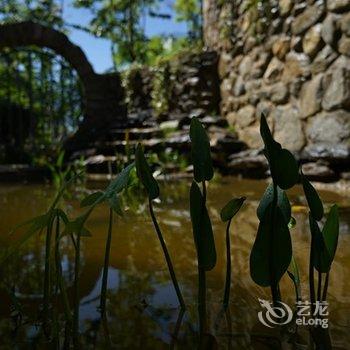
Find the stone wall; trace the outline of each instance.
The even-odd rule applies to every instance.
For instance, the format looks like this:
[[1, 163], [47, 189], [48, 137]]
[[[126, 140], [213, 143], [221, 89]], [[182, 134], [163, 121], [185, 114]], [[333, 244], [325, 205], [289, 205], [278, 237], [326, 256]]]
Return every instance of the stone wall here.
[[247, 1], [204, 0], [204, 33], [207, 47], [219, 53], [219, 74], [221, 82], [221, 112], [235, 128], [241, 140], [247, 143], [250, 148], [258, 149], [262, 146], [259, 134], [259, 118], [262, 112], [266, 114], [277, 140], [300, 156], [303, 161], [311, 163], [316, 161], [328, 171], [346, 172], [349, 166], [350, 128], [350, 0], [330, 0], [326, 1], [296, 0], [265, 1], [263, 6], [247, 9]]
[[219, 114], [220, 104], [220, 86], [218, 74], [218, 54], [214, 51], [208, 51], [197, 53], [185, 52], [170, 60], [166, 60], [162, 62], [156, 67], [134, 67], [124, 73], [124, 85], [126, 90], [129, 118], [135, 116], [144, 116], [145, 118], [154, 116], [163, 119], [179, 119], [185, 116], [193, 115], [202, 116]]

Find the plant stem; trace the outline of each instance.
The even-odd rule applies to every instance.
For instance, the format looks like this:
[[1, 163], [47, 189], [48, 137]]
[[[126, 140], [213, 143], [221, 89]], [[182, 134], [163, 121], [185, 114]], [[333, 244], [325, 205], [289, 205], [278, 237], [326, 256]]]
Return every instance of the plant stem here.
[[111, 207], [109, 210], [109, 219], [108, 232], [106, 244], [104, 262], [103, 273], [101, 291], [100, 304], [100, 308], [102, 317], [104, 317], [105, 316], [106, 298], [107, 291], [108, 273], [109, 262], [111, 245], [112, 236], [113, 218], [113, 210]]
[[[199, 266], [198, 269], [198, 306], [199, 322], [200, 344], [201, 344], [203, 336], [206, 331], [207, 327], [207, 319], [206, 296], [206, 273], [205, 269], [204, 269]], [[205, 181], [202, 181], [203, 206], [203, 210], [205, 209], [207, 196], [206, 184]]]
[[[273, 254], [270, 254], [269, 262], [270, 264], [270, 268], [271, 288], [271, 292], [273, 301], [273, 305], [276, 307], [281, 299], [278, 282], [277, 283], [276, 278], [273, 266], [274, 266], [274, 258]], [[274, 226], [275, 219], [276, 215], [276, 211], [278, 198], [277, 186], [273, 181], [273, 197], [271, 215], [271, 229], [272, 231], [270, 243], [271, 248], [271, 252], [275, 251], [274, 250], [275, 233]]]
[[313, 262], [314, 252], [314, 238], [312, 235], [311, 240], [310, 254], [309, 267], [309, 279], [310, 299], [312, 312], [314, 312], [315, 298], [316, 300], [315, 291], [314, 272]]
[[321, 301], [322, 285], [322, 273], [320, 272], [318, 272], [318, 283], [317, 296], [317, 300], [320, 301]]
[[322, 296], [322, 300], [320, 301], [326, 301], [327, 297], [328, 288], [329, 284], [329, 273], [328, 271], [326, 275], [325, 282]]
[[178, 284], [176, 276], [170, 256], [165, 242], [160, 228], [158, 222], [154, 213], [152, 201], [153, 200], [149, 199], [149, 209], [151, 218], [154, 226], [164, 254], [169, 272], [176, 292], [181, 308], [184, 309], [186, 308], [182, 294]]
[[45, 260], [44, 283], [43, 304], [44, 322], [44, 332], [47, 333], [47, 329], [50, 310], [51, 286], [51, 265], [50, 261], [51, 253], [51, 247], [52, 231], [54, 218], [51, 216], [48, 223], [46, 236], [45, 253]]
[[79, 295], [79, 284], [80, 262], [80, 250], [81, 238], [81, 234], [79, 231], [77, 234], [76, 244], [75, 261], [75, 269], [74, 292], [74, 308], [73, 331], [73, 339], [74, 347], [75, 349], [79, 349], [79, 308], [80, 304]]
[[206, 331], [207, 326], [206, 317], [206, 274], [205, 270], [200, 267], [198, 269], [198, 304], [199, 324], [199, 328], [200, 338], [203, 338], [202, 337]]
[[59, 244], [60, 246], [60, 240], [59, 236], [60, 232], [60, 224], [59, 217], [57, 217], [56, 222], [55, 248], [55, 260], [56, 266], [57, 282], [56, 282], [60, 291], [60, 293], [62, 297], [63, 306], [67, 325], [68, 328], [72, 327], [71, 326], [71, 314], [69, 302], [66, 290], [66, 286], [62, 273], [61, 259], [60, 250]]
[[230, 232], [230, 227], [232, 219], [228, 221], [226, 229], [226, 277], [224, 293], [223, 306], [225, 310], [227, 309], [229, 302], [230, 295], [231, 279], [231, 253]]

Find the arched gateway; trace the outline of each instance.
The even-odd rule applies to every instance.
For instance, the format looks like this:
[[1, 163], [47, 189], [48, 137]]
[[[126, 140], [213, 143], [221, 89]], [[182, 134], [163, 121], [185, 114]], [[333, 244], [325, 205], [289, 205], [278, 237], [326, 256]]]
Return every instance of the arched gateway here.
[[66, 145], [70, 148], [78, 148], [87, 141], [91, 141], [91, 137], [96, 138], [107, 129], [111, 124], [123, 126], [126, 122], [126, 110], [123, 100], [123, 90], [120, 77], [118, 73], [104, 74], [96, 74], [81, 48], [73, 44], [66, 35], [52, 28], [30, 21], [15, 23], [0, 25], [0, 50], [5, 48], [31, 46], [43, 47], [51, 49], [66, 60], [77, 72], [82, 82], [84, 91], [84, 119], [75, 135]]

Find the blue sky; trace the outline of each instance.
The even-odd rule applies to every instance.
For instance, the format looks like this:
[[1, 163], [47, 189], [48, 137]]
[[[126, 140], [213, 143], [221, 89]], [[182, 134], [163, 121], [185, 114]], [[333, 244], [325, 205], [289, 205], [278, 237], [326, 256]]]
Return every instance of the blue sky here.
[[[71, 41], [78, 45], [83, 49], [94, 68], [96, 72], [101, 73], [112, 67], [112, 62], [110, 52], [110, 43], [108, 40], [97, 38], [82, 31], [72, 29], [69, 35]], [[164, 20], [157, 18], [147, 17], [145, 27], [147, 36], [163, 34], [170, 34], [181, 35], [185, 34], [187, 30], [185, 24], [176, 22], [174, 17], [170, 20]], [[71, 0], [65, 2], [64, 10], [63, 14], [65, 21], [71, 24], [87, 25], [92, 17], [88, 9], [75, 9], [72, 5]], [[162, 13], [172, 14], [172, 5], [175, 0], [164, 0], [159, 11]]]

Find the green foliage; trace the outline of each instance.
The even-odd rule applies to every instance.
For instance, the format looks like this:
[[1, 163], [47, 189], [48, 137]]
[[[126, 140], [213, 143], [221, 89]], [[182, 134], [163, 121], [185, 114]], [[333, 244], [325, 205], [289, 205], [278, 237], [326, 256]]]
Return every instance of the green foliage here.
[[290, 264], [292, 256], [292, 248], [289, 230], [284, 215], [279, 207], [273, 208], [271, 203], [264, 211], [261, 221], [260, 221], [256, 239], [251, 252], [250, 261], [250, 266], [251, 276], [255, 283], [263, 287], [271, 286], [279, 282], [281, 278], [287, 270]]
[[301, 178], [303, 188], [311, 213], [312, 217], [316, 220], [319, 221], [323, 218], [324, 212], [324, 210], [322, 202], [316, 190], [303, 174], [302, 173]]
[[211, 156], [209, 139], [204, 128], [197, 118], [192, 118], [191, 123], [190, 129], [191, 147], [191, 154], [194, 170], [194, 177], [197, 182], [208, 181], [212, 179], [214, 175], [214, 173]]
[[[288, 198], [285, 192], [278, 187], [277, 188], [277, 205], [281, 210], [284, 216], [286, 223], [289, 223], [291, 219], [291, 206]], [[257, 215], [260, 221], [261, 221], [268, 206], [272, 204], [274, 195], [274, 189], [273, 184], [270, 184], [267, 188], [261, 200], [257, 209]]]
[[194, 239], [196, 247], [198, 259], [198, 267], [207, 271], [212, 270], [216, 264], [216, 251], [211, 222], [209, 217], [204, 198], [198, 186], [195, 182], [192, 182], [190, 193], [190, 210]]
[[297, 184], [299, 180], [299, 169], [296, 161], [293, 155], [287, 150], [282, 148], [280, 144], [273, 139], [271, 132], [267, 123], [266, 118], [262, 115], [261, 119], [260, 130], [261, 135], [265, 145], [265, 155], [269, 162], [271, 173], [273, 180], [280, 188], [285, 190], [290, 188]]
[[202, 24], [203, 20], [202, 15], [202, 0], [176, 0], [174, 5], [174, 9], [177, 15], [176, 17], [177, 21], [182, 22], [187, 22], [189, 29], [189, 37], [195, 40], [202, 39]]
[[240, 197], [242, 198], [235, 198], [231, 200], [225, 205], [221, 211], [220, 216], [222, 221], [224, 222], [232, 220], [232, 219], [238, 212], [241, 208], [246, 199], [245, 197]]
[[149, 197], [151, 200], [157, 198], [159, 195], [159, 187], [157, 182], [154, 178], [151, 170], [145, 158], [142, 148], [141, 144], [138, 144], [136, 150], [135, 159], [137, 174], [140, 180], [146, 189]]

